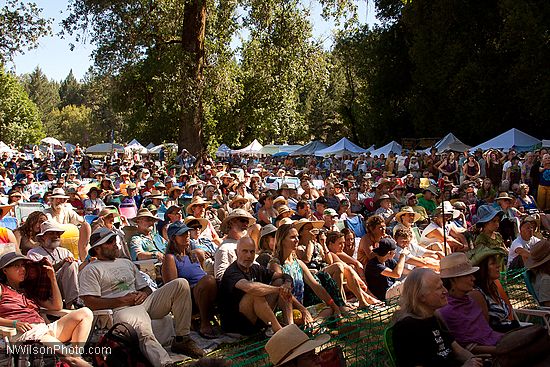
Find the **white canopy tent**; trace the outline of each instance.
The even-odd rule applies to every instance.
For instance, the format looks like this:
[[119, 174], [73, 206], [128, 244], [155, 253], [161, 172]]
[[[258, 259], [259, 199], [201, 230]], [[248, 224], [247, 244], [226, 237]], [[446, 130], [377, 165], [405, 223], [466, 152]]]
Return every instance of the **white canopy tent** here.
[[178, 145], [174, 143], [166, 143], [164, 144], [158, 145], [148, 150], [149, 153], [152, 154], [159, 154], [161, 149], [164, 147], [166, 149], [164, 150], [169, 149], [176, 150], [177, 152]]
[[146, 154], [148, 153], [148, 149], [141, 144], [140, 142], [135, 139], [134, 139], [124, 148], [133, 152], [136, 151], [141, 154]]
[[86, 149], [86, 154], [97, 154], [99, 155], [110, 154], [116, 151], [119, 153], [124, 153], [124, 148], [123, 146], [119, 144], [109, 143], [102, 143], [90, 147]]
[[336, 143], [324, 149], [319, 150], [315, 152], [315, 156], [320, 156], [333, 155], [337, 156], [350, 155], [354, 155], [356, 156], [362, 153], [364, 153], [367, 151], [365, 149], [355, 144], [348, 139], [344, 137]]
[[5, 153], [9, 153], [10, 154], [14, 153], [14, 150], [9, 147], [8, 145], [1, 141], [0, 142], [0, 152], [1, 154]]
[[241, 149], [231, 151], [232, 154], [236, 154], [261, 155], [260, 150], [264, 147], [255, 139], [252, 143], [248, 145], [248, 146]]
[[279, 145], [269, 144], [271, 145], [267, 145], [263, 146], [259, 153], [263, 155], [273, 155], [279, 153], [291, 153], [298, 149], [302, 147], [301, 145], [289, 145], [287, 144]]
[[231, 154], [231, 148], [230, 148], [225, 144], [221, 144], [218, 148], [215, 154], [217, 158], [218, 157], [225, 157]]
[[[471, 147], [465, 144], [461, 141], [453, 134], [449, 133], [434, 145], [438, 152], [441, 152], [447, 150], [462, 152], [471, 148]], [[428, 148], [422, 152], [427, 154], [431, 154], [430, 153], [431, 148]]]
[[391, 152], [395, 153], [396, 154], [401, 154], [402, 150], [402, 146], [396, 142], [395, 141], [391, 141], [391, 142], [381, 147], [370, 152], [372, 156], [379, 156], [383, 153], [386, 157]]
[[512, 148], [520, 150], [531, 150], [535, 145], [541, 144], [541, 140], [540, 140], [517, 129], [513, 128], [491, 139], [470, 149], [473, 150], [479, 149], [483, 150], [494, 149], [499, 149], [508, 150]]

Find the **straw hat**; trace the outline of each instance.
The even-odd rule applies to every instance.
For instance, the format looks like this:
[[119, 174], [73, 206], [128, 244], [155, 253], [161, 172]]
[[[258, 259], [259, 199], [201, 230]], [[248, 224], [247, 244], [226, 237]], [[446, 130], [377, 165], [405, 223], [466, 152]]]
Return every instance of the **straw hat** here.
[[100, 211], [98, 215], [100, 217], [104, 217], [112, 214], [116, 217], [120, 217], [120, 215], [117, 210], [116, 207], [111, 207], [107, 206]]
[[193, 212], [192, 210], [194, 206], [200, 205], [204, 205], [209, 206], [210, 204], [210, 202], [209, 201], [205, 201], [202, 197], [196, 196], [192, 199], [192, 202], [188, 205], [186, 210], [187, 214], [193, 214]]
[[161, 199], [167, 198], [158, 190], [152, 190], [150, 195], [149, 198], [154, 199]]
[[231, 208], [235, 208], [240, 202], [240, 204], [244, 204], [248, 203], [248, 200], [242, 196], [241, 195], [237, 195], [230, 201], [229, 205]]
[[401, 222], [401, 217], [406, 214], [414, 214], [414, 218], [413, 222], [414, 222], [418, 221], [421, 217], [421, 215], [413, 210], [412, 207], [408, 206], [405, 206], [401, 208], [401, 211], [394, 215], [397, 222]]
[[323, 221], [311, 221], [305, 218], [303, 218], [299, 220], [294, 222], [294, 226], [295, 228], [298, 232], [299, 233], [302, 227], [307, 224], [312, 224], [313, 228], [319, 229], [323, 227], [324, 223]]
[[58, 198], [65, 199], [69, 199], [70, 197], [66, 195], [64, 190], [61, 188], [54, 188], [53, 191], [52, 195], [50, 197], [51, 199]]
[[191, 228], [195, 228], [195, 226], [189, 224], [193, 224], [190, 222], [197, 222], [200, 226], [200, 232], [204, 231], [208, 225], [209, 221], [205, 218], [197, 218], [193, 216], [187, 216], [184, 220], [184, 222], [187, 226]]
[[65, 231], [66, 230], [59, 226], [56, 222], [50, 221], [44, 221], [40, 226], [40, 228], [41, 232], [36, 235], [36, 237], [40, 237], [44, 235], [48, 232], [53, 232], [64, 233]]
[[184, 191], [185, 190], [181, 187], [176, 185], [172, 185], [168, 191], [168, 195], [171, 195], [172, 193], [172, 192], [176, 191], [176, 190], [180, 192], [180, 193]]
[[531, 249], [529, 257], [525, 264], [528, 269], [532, 269], [544, 264], [545, 263], [550, 260], [550, 240], [541, 240], [534, 245]]
[[288, 201], [282, 196], [280, 196], [276, 197], [273, 201], [273, 205], [275, 205], [279, 203], [281, 203], [285, 205], [288, 205]]
[[236, 218], [244, 218], [248, 219], [248, 226], [250, 226], [255, 223], [256, 223], [256, 219], [249, 213], [246, 211], [242, 209], [236, 209], [228, 215], [222, 222], [220, 226], [220, 230], [225, 233], [227, 233], [229, 229], [228, 225], [230, 221]]
[[280, 219], [277, 224], [279, 225], [277, 226], [280, 226], [286, 224], [293, 224], [294, 222], [295, 221], [288, 217], [287, 217]]
[[390, 196], [386, 194], [384, 194], [380, 196], [376, 201], [376, 203], [380, 203], [383, 200], [391, 200]]
[[290, 209], [287, 205], [282, 205], [277, 209], [278, 213], [277, 218], [278, 220], [283, 214], [288, 213], [294, 213], [294, 210]]
[[440, 278], [451, 278], [463, 276], [472, 274], [479, 270], [479, 267], [473, 266], [464, 253], [454, 253], [443, 257], [440, 261]]
[[454, 220], [460, 216], [460, 212], [453, 207], [450, 203], [449, 201], [445, 201], [437, 207], [434, 212], [434, 216], [438, 216], [443, 215], [444, 212], [446, 216], [447, 215], [451, 215], [451, 213]]
[[137, 213], [136, 217], [133, 218], [134, 221], [136, 221], [140, 218], [151, 218], [156, 220], [157, 221], [161, 220], [156, 216], [151, 213], [151, 211], [145, 208], [141, 208]]
[[330, 336], [326, 334], [322, 334], [313, 339], [309, 339], [308, 335], [304, 332], [295, 324], [286, 326], [275, 333], [266, 344], [265, 347], [270, 359], [274, 366], [279, 366], [299, 356], [309, 352], [324, 344], [330, 340]]
[[501, 192], [498, 197], [495, 198], [495, 201], [502, 200], [506, 200], [513, 201], [514, 199], [508, 195], [509, 194], [505, 192]]

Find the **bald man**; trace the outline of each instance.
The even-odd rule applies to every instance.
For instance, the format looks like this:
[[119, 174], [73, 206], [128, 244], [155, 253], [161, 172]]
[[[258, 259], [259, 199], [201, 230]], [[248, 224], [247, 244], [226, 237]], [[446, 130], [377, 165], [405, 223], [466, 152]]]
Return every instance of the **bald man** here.
[[256, 332], [270, 324], [274, 333], [282, 328], [275, 315], [273, 310], [276, 306], [283, 311], [285, 322], [289, 324], [293, 322], [292, 313], [292, 299], [291, 288], [292, 280], [289, 276], [282, 273], [275, 273], [259, 265], [254, 263], [256, 247], [254, 241], [249, 237], [243, 237], [238, 240], [236, 252], [237, 258], [224, 272], [220, 285], [220, 295], [224, 305], [221, 311], [221, 319], [223, 331], [249, 335]]

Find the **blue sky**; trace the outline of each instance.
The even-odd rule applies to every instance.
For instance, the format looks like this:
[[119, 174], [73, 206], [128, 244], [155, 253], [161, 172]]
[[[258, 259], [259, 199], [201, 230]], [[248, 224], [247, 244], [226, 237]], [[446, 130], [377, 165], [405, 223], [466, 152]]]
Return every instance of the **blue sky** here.
[[[54, 36], [42, 38], [37, 49], [28, 51], [23, 55], [18, 55], [14, 60], [15, 71], [18, 75], [30, 72], [38, 65], [49, 78], [60, 81], [64, 79], [72, 68], [76, 79], [81, 79], [92, 63], [89, 56], [94, 49], [93, 45], [77, 43], [71, 38], [62, 39], [55, 35], [61, 28], [59, 23], [66, 16], [67, 0], [33, 0], [43, 11], [43, 16], [54, 19], [52, 27]], [[310, 5], [315, 38], [322, 40], [327, 49], [332, 43], [332, 31], [335, 25], [331, 22], [327, 22], [320, 16], [321, 8], [316, 2], [312, 1]], [[357, 1], [359, 20], [362, 24], [366, 23], [371, 24], [375, 23], [375, 13], [372, 1], [363, 0]], [[72, 42], [76, 46], [72, 52], [68, 46]]]

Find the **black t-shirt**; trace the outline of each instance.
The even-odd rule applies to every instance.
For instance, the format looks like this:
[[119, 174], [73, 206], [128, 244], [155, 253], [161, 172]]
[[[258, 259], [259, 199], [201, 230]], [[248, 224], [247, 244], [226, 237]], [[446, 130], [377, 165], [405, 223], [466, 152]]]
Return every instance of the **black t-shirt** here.
[[270, 284], [274, 273], [258, 264], [253, 264], [247, 273], [243, 272], [235, 261], [226, 269], [221, 280], [219, 288], [220, 311], [222, 322], [230, 322], [239, 311], [239, 304], [245, 292], [235, 287], [236, 283], [243, 279], [254, 282], [258, 282], [266, 284]]
[[426, 319], [419, 319], [411, 317], [407, 317], [397, 322], [393, 327], [393, 345], [398, 367], [410, 367], [414, 366], [433, 367], [451, 367], [460, 366], [463, 364], [454, 358], [451, 346], [454, 340], [451, 334], [441, 326], [435, 317], [431, 317]]
[[387, 290], [396, 282], [394, 278], [383, 276], [382, 273], [386, 268], [394, 269], [397, 265], [397, 261], [394, 259], [387, 260], [385, 264], [379, 262], [376, 257], [369, 260], [366, 265], [364, 269], [365, 274], [365, 278], [367, 285], [368, 289], [372, 292], [374, 296], [380, 300], [384, 300], [386, 299], [385, 295]]

